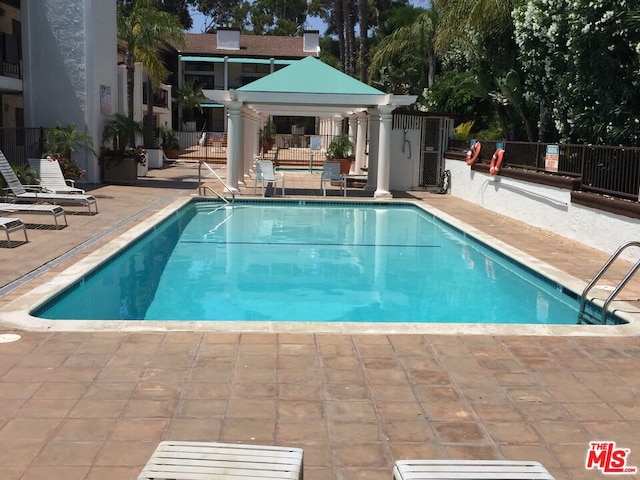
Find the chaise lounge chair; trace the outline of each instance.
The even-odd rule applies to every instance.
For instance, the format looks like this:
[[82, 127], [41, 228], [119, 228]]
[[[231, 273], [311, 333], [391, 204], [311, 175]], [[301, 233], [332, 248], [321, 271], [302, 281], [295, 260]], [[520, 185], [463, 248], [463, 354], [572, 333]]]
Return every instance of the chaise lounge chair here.
[[393, 471], [393, 480], [448, 480], [457, 479], [476, 480], [480, 479], [505, 480], [555, 480], [539, 462], [529, 461], [472, 460], [406, 460], [396, 462]]
[[68, 225], [66, 217], [66, 213], [62, 207], [58, 205], [25, 204], [5, 203], [0, 203], [0, 213], [11, 214], [11, 213], [26, 214], [37, 214], [41, 215], [46, 214], [52, 214], [56, 228], [57, 230], [59, 227], [58, 218], [61, 217], [64, 219], [64, 226]]
[[64, 177], [61, 167], [57, 159], [42, 158], [28, 159], [29, 165], [37, 171], [39, 177], [40, 185], [44, 191], [52, 193], [73, 194], [85, 194], [84, 190], [75, 187], [75, 181]]
[[24, 234], [25, 239], [25, 243], [28, 242], [28, 239], [25, 225], [21, 219], [13, 218], [8, 218], [0, 217], [0, 230], [4, 231], [6, 235], [8, 247], [11, 248], [12, 246], [12, 241], [9, 234], [15, 231], [22, 230]]
[[203, 442], [171, 441], [162, 441], [138, 477], [138, 480], [227, 480], [231, 479], [246, 480], [303, 480], [303, 450], [299, 448]]
[[321, 176], [321, 187], [323, 192], [323, 196], [326, 196], [326, 182], [330, 182], [331, 185], [334, 181], [335, 182], [339, 183], [340, 190], [346, 198], [346, 175], [340, 173], [340, 163], [337, 161], [325, 161], [323, 164], [323, 170]]
[[[19, 202], [27, 202], [34, 203], [43, 202], [54, 203], [62, 205], [82, 205], [87, 207], [90, 213], [98, 213], [97, 204], [95, 197], [91, 195], [75, 194], [63, 194], [51, 193], [40, 191], [28, 191], [26, 187], [22, 184], [13, 170], [7, 159], [1, 151], [0, 154], [0, 173], [4, 178], [8, 186], [7, 190], [10, 196]], [[41, 190], [39, 186], [37, 190]]]

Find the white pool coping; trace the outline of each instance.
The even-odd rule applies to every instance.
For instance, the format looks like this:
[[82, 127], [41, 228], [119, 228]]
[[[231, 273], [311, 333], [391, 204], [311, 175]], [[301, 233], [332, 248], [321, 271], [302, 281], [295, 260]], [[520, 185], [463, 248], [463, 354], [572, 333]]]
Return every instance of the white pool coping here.
[[[3, 328], [30, 331], [73, 332], [164, 332], [175, 331], [239, 333], [389, 334], [436, 334], [457, 335], [463, 334], [525, 336], [640, 336], [640, 315], [634, 307], [623, 302], [614, 301], [617, 315], [629, 323], [621, 325], [551, 325], [517, 324], [435, 323], [331, 322], [239, 321], [182, 321], [46, 320], [29, 314], [71, 284], [83, 277], [191, 201], [191, 197], [182, 197], [91, 253], [47, 282], [39, 285], [0, 309], [0, 324]], [[555, 282], [580, 295], [586, 283], [499, 240], [431, 206], [405, 199], [388, 200], [389, 201], [413, 204], [463, 232]], [[290, 200], [295, 204], [301, 200]]]

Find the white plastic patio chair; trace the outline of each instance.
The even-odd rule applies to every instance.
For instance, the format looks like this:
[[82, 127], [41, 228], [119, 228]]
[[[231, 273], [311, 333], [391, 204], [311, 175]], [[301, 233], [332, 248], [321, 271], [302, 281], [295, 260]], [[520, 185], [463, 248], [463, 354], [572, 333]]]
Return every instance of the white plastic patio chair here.
[[393, 480], [478, 480], [482, 479], [501, 480], [555, 480], [539, 462], [531, 461], [474, 460], [406, 460], [396, 461], [393, 471]]
[[68, 194], [85, 194], [85, 190], [81, 189], [75, 187], [75, 181], [71, 179], [65, 179], [58, 160], [47, 158], [30, 158], [28, 161], [31, 167], [35, 169], [38, 173], [40, 185], [46, 192]]
[[346, 198], [347, 189], [346, 191], [346, 175], [340, 173], [340, 163], [336, 161], [325, 161], [323, 164], [323, 170], [321, 176], [321, 188], [323, 192], [323, 196], [326, 196], [326, 182], [330, 182], [331, 185], [335, 182], [339, 183], [340, 188], [339, 193], [341, 190]]
[[254, 185], [254, 194], [256, 193], [258, 182], [261, 186], [262, 196], [265, 197], [266, 188], [269, 183], [273, 183], [274, 193], [277, 194], [277, 187], [280, 183], [282, 196], [285, 194], [285, 177], [283, 172], [280, 172], [275, 169], [273, 162], [266, 160], [257, 160], [255, 162], [256, 177]]

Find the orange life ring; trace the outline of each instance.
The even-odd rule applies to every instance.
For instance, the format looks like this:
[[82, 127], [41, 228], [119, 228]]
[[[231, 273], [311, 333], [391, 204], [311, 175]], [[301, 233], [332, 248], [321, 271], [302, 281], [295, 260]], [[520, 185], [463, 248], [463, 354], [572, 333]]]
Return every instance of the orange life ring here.
[[466, 162], [468, 165], [472, 165], [478, 160], [481, 149], [481, 143], [477, 141], [476, 142], [473, 146], [472, 146], [470, 150], [467, 151], [466, 158]]
[[490, 175], [496, 175], [499, 171], [503, 162], [503, 158], [505, 150], [500, 148], [495, 151], [492, 157], [490, 165]]

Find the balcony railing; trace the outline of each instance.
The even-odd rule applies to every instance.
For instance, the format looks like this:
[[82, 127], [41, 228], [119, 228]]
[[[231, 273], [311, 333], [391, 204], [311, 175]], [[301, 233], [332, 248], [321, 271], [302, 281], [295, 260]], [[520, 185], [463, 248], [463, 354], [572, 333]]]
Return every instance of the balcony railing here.
[[[152, 98], [154, 107], [168, 108], [169, 102], [169, 96], [167, 90], [161, 90], [154, 92]], [[146, 82], [143, 86], [143, 104], [147, 105], [147, 93]]]

